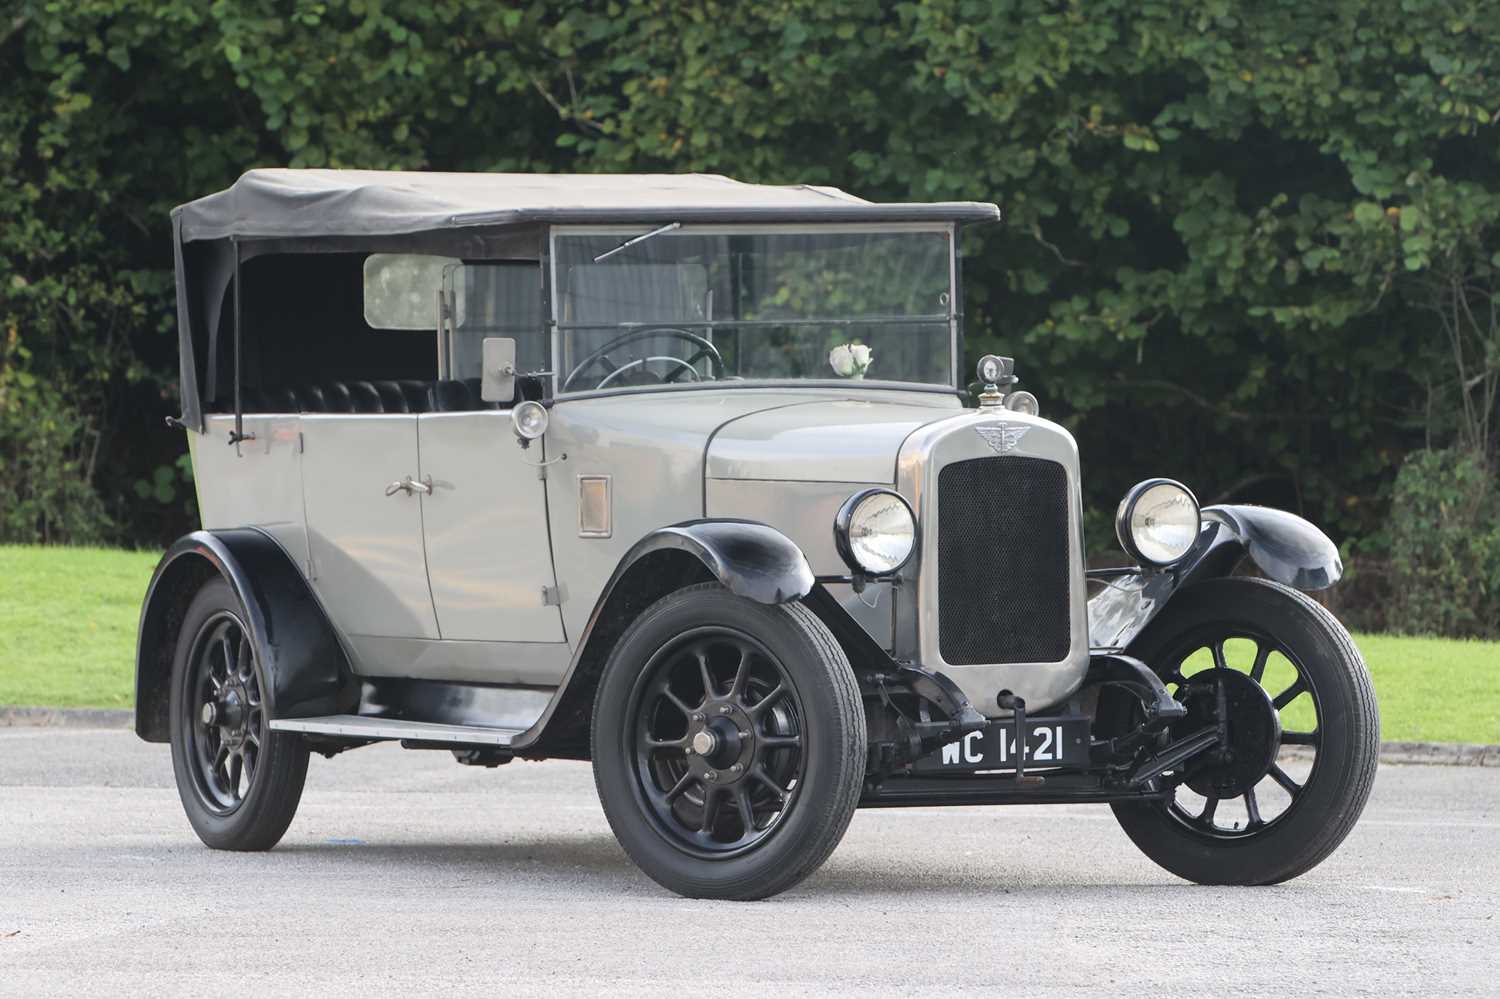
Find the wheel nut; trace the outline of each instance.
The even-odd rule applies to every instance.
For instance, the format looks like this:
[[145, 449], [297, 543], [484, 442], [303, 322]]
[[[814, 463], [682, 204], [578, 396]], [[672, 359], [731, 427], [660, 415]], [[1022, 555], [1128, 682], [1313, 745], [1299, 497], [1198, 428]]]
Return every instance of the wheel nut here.
[[730, 768], [731, 772], [736, 774], [740, 773], [743, 769], [742, 764], [738, 763], [734, 763]]
[[704, 715], [700, 713], [695, 713], [692, 717], [693, 722], [701, 723], [705, 721]]
[[204, 725], [214, 725], [217, 715], [216, 705], [212, 702], [206, 702], [203, 706], [201, 712], [201, 720]]
[[718, 775], [716, 771], [712, 770], [708, 770], [704, 775], [705, 780], [712, 782], [717, 781]]
[[721, 705], [718, 712], [722, 715], [726, 715], [730, 714], [732, 710], [729, 705]]

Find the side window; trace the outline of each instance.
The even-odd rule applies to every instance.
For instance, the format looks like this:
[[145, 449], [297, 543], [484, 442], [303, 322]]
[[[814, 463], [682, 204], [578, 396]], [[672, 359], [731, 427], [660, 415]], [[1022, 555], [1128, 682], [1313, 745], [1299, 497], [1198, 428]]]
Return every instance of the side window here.
[[[264, 254], [245, 260], [241, 269], [245, 286], [240, 377], [245, 413], [412, 413], [497, 408], [480, 397], [482, 342], [487, 336], [515, 338], [520, 371], [544, 371], [548, 363], [548, 331], [542, 319], [541, 273], [538, 261], [470, 262], [433, 254], [345, 253]], [[220, 412], [233, 412], [232, 287], [221, 306], [216, 357], [221, 375], [213, 405]]]
[[[240, 265], [244, 289], [240, 381], [245, 412], [362, 414], [423, 412], [430, 407], [430, 390], [438, 375], [436, 317], [441, 267], [457, 264], [444, 258], [433, 270], [437, 283], [425, 295], [427, 318], [420, 316], [419, 292], [408, 286], [403, 294], [402, 269], [389, 259], [370, 265], [372, 254], [362, 253], [271, 253], [250, 257]], [[367, 277], [373, 278], [376, 295], [367, 299]], [[231, 337], [224, 349], [233, 352]]]
[[[435, 331], [439, 328], [439, 294], [447, 289], [451, 276], [463, 267], [461, 260], [433, 255], [375, 253], [365, 258], [363, 266], [363, 308], [365, 321], [371, 328], [386, 330]], [[461, 319], [465, 303], [460, 282], [455, 304]]]
[[464, 307], [455, 311], [455, 319], [449, 332], [448, 367], [451, 379], [477, 382], [481, 375], [482, 342], [486, 337], [506, 337], [516, 340], [517, 370], [524, 372], [537, 372], [547, 369], [548, 342], [542, 314], [542, 276], [537, 262], [467, 263], [449, 280]]

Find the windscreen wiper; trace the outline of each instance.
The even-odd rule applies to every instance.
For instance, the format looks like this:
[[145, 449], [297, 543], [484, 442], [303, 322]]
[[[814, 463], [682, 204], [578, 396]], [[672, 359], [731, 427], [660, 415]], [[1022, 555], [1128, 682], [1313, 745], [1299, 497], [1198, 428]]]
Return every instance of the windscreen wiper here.
[[592, 258], [594, 263], [598, 263], [635, 245], [658, 235], [681, 228], [682, 222], [673, 222], [632, 238], [605, 252]]

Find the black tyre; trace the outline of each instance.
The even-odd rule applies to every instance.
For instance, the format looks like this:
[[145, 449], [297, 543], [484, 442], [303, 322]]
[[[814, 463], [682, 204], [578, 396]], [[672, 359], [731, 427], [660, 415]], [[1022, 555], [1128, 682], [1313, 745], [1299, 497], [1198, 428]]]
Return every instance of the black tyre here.
[[300, 736], [270, 731], [265, 697], [266, 679], [245, 625], [245, 613], [228, 584], [217, 579], [200, 589], [184, 616], [175, 652], [170, 697], [170, 730], [173, 765], [179, 794], [190, 823], [204, 844], [217, 849], [254, 851], [270, 849], [281, 839], [297, 810], [307, 772], [308, 750]]
[[655, 603], [622, 637], [608, 661], [595, 700], [592, 728], [593, 767], [602, 805], [617, 838], [638, 866], [661, 885], [684, 896], [723, 899], [761, 899], [793, 887], [823, 863], [841, 839], [857, 805], [864, 773], [867, 731], [858, 687], [846, 657], [823, 623], [802, 604], [767, 606], [736, 597], [714, 583], [678, 591]]
[[1189, 718], [1178, 726], [1181, 733], [1215, 723], [1221, 710], [1228, 717], [1228, 745], [1189, 762], [1169, 801], [1116, 803], [1113, 810], [1125, 832], [1149, 858], [1180, 877], [1203, 884], [1265, 885], [1302, 875], [1327, 857], [1351, 831], [1369, 797], [1379, 758], [1379, 723], [1375, 696], [1366, 666], [1347, 632], [1328, 611], [1301, 592], [1263, 579], [1227, 578], [1203, 582], [1179, 594], [1129, 650], [1151, 666], [1189, 708]]

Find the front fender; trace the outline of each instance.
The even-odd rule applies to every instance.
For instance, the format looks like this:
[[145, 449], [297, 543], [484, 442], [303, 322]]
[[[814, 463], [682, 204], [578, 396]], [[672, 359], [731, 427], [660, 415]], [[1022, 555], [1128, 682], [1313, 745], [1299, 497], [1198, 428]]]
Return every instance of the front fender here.
[[169, 737], [168, 707], [171, 672], [182, 616], [203, 582], [219, 577], [228, 583], [244, 609], [247, 629], [268, 679], [267, 708], [274, 719], [335, 713], [352, 707], [358, 696], [348, 661], [327, 617], [296, 566], [276, 542], [256, 529], [195, 531], [175, 541], [160, 561], [148, 586], [139, 625], [136, 664], [136, 733], [146, 741], [165, 742]]
[[1133, 570], [1103, 579], [1105, 587], [1088, 602], [1090, 645], [1097, 651], [1123, 650], [1165, 606], [1176, 591], [1198, 580], [1230, 575], [1247, 555], [1267, 578], [1307, 591], [1329, 588], [1341, 577], [1343, 569], [1336, 545], [1323, 531], [1300, 516], [1272, 508], [1246, 505], [1220, 505], [1202, 509], [1199, 537], [1190, 553], [1178, 564], [1166, 570]]
[[657, 600], [681, 588], [714, 579], [735, 595], [766, 604], [791, 603], [811, 594], [816, 581], [802, 550], [782, 533], [760, 522], [721, 519], [690, 521], [659, 529], [638, 540], [622, 558], [601, 592], [557, 692], [540, 718], [511, 745], [543, 755], [588, 759], [590, 751], [590, 718], [597, 684], [613, 648], [632, 622]]
[[1315, 591], [1330, 587], [1341, 578], [1343, 567], [1336, 545], [1323, 531], [1300, 516], [1274, 508], [1246, 505], [1209, 506], [1202, 512], [1204, 522], [1222, 524], [1229, 532], [1220, 536], [1216, 544], [1227, 551], [1238, 546], [1268, 578], [1305, 591]]
[[797, 545], [776, 529], [758, 522], [728, 519], [691, 521], [658, 530], [637, 543], [623, 559], [620, 568], [622, 572], [645, 555], [666, 549], [679, 549], [694, 555], [731, 593], [765, 604], [789, 603], [807, 596], [814, 586], [815, 578], [804, 554]]

